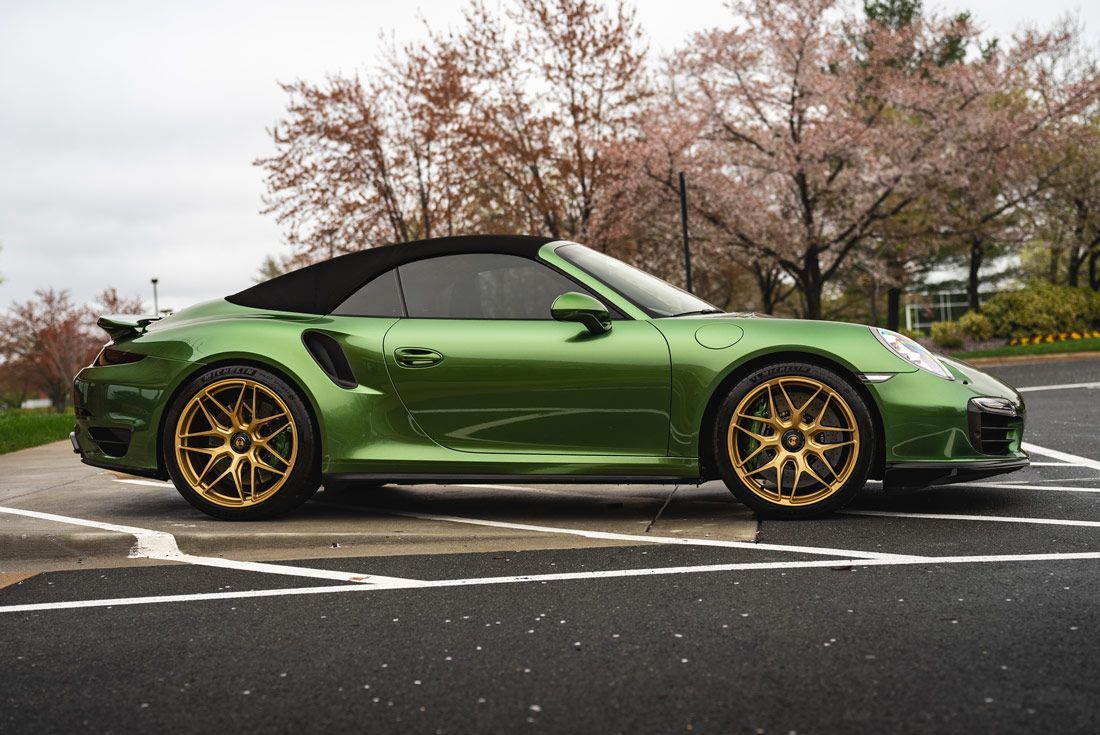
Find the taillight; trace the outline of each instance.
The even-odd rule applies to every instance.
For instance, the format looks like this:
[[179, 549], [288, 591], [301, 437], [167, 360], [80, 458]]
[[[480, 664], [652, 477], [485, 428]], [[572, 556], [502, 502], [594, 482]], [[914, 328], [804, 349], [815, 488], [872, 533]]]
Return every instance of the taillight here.
[[144, 359], [145, 355], [136, 353], [127, 352], [109, 347], [104, 347], [97, 357], [94, 363], [97, 366], [107, 366], [133, 363]]

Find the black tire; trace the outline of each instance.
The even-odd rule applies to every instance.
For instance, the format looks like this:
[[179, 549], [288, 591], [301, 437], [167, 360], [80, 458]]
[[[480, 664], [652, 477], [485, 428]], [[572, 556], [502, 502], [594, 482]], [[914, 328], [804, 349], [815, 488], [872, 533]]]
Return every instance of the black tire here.
[[[833, 370], [810, 363], [782, 362], [760, 368], [734, 385], [719, 407], [713, 433], [713, 455], [722, 479], [735, 497], [762, 517], [777, 519], [803, 519], [821, 517], [846, 506], [859, 494], [868, 477], [877, 438], [870, 410], [866, 401], [847, 379]], [[828, 388], [823, 397], [810, 400], [796, 412], [800, 418], [804, 411], [811, 419], [810, 424], [786, 425], [783, 432], [770, 426], [770, 409], [765, 408], [739, 419], [743, 427], [746, 418], [750, 420], [749, 427], [776, 443], [776, 449], [769, 448], [764, 440], [756, 441], [750, 432], [730, 427], [735, 411], [750, 395], [754, 406], [765, 405], [770, 400], [781, 421], [795, 421], [790, 414], [803, 399], [792, 396], [793, 405], [782, 405], [787, 401], [770, 386], [784, 385], [804, 396], [812, 392], [815, 383]], [[750, 435], [744, 441], [762, 453], [755, 463], [766, 464], [778, 462], [778, 467], [755, 469], [745, 457], [741, 457], [740, 472], [735, 466], [733, 436], [740, 442], [742, 434]], [[854, 448], [820, 449], [831, 444], [812, 444], [812, 440], [846, 436], [842, 432], [851, 432]], [[792, 445], [797, 447], [815, 475], [797, 474], [802, 468], [783, 458]], [[783, 504], [783, 484], [790, 475], [792, 488], [789, 504]], [[843, 460], [843, 472], [837, 472], [829, 462], [828, 453], [838, 465]], [[795, 496], [804, 481], [811, 491], [804, 496]], [[828, 423], [815, 430], [811, 427], [815, 418]], [[828, 493], [815, 501], [812, 490], [820, 486], [819, 493]], [[838, 427], [851, 422], [857, 431]], [[793, 504], [796, 497], [808, 498], [801, 504]], [[837, 398], [841, 399], [850, 411], [846, 413]], [[831, 417], [813, 415], [816, 411], [827, 414]], [[830, 403], [820, 403], [829, 397]], [[770, 481], [773, 472], [777, 480]]]
[[[161, 447], [166, 467], [177, 490], [192, 506], [213, 517], [225, 520], [242, 521], [264, 520], [285, 514], [306, 502], [318, 489], [320, 484], [318, 440], [317, 432], [303, 398], [286, 380], [264, 369], [245, 365], [232, 365], [211, 369], [191, 379], [177, 395], [166, 416]], [[182, 413], [195, 397], [205, 390], [236, 380], [258, 384], [282, 401], [293, 422], [296, 446], [293, 460], [280, 486], [260, 501], [238, 507], [229, 507], [207, 499], [218, 495], [204, 496], [189, 482], [177, 456], [177, 433]], [[219, 416], [219, 420], [228, 420], [228, 416]], [[255, 487], [255, 475], [251, 480]], [[241, 497], [243, 503], [245, 496], [243, 491]], [[231, 440], [226, 439], [226, 448]]]

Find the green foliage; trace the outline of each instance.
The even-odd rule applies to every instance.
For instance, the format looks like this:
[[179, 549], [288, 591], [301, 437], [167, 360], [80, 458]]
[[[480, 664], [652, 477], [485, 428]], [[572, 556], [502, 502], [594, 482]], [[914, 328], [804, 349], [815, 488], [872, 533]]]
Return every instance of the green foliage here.
[[73, 428], [74, 418], [71, 413], [64, 414], [42, 411], [16, 410], [0, 411], [0, 454], [65, 439]]
[[989, 318], [982, 313], [970, 311], [961, 317], [957, 322], [961, 330], [965, 336], [979, 342], [984, 342], [993, 338], [994, 334], [994, 328]]
[[993, 348], [981, 350], [952, 353], [952, 356], [968, 359], [973, 358], [1015, 356], [1046, 354], [1054, 354], [1080, 352], [1100, 352], [1100, 338], [1088, 338], [1079, 340], [1055, 341], [1056, 342]]
[[899, 328], [898, 332], [905, 336], [915, 340], [923, 339], [926, 335], [920, 330], [915, 330], [903, 328]]
[[1100, 293], [1088, 289], [1054, 285], [1044, 282], [1036, 282], [1021, 290], [997, 294], [983, 305], [983, 312], [990, 322], [995, 335], [1010, 338], [1018, 338], [1042, 334], [1084, 330], [1100, 320]]
[[963, 343], [964, 333], [958, 321], [934, 322], [931, 327], [931, 336], [936, 345], [946, 349], [956, 349], [961, 347]]

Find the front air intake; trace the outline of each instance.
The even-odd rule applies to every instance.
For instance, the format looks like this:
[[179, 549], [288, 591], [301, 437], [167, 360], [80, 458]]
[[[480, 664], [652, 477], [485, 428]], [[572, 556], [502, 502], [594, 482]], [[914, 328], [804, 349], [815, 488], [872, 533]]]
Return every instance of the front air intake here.
[[131, 433], [130, 429], [99, 427], [93, 427], [89, 429], [89, 434], [93, 441], [104, 454], [114, 457], [123, 457], [127, 453], [131, 438]]
[[324, 373], [337, 385], [343, 388], [353, 388], [358, 384], [345, 353], [337, 341], [331, 336], [322, 332], [308, 331], [303, 334], [303, 342], [307, 350]]
[[1014, 445], [1018, 448], [1023, 422], [1022, 417], [1012, 408], [996, 408], [992, 410], [981, 405], [978, 400], [971, 400], [968, 406], [968, 420], [971, 444], [981, 454], [997, 456], [1011, 455]]

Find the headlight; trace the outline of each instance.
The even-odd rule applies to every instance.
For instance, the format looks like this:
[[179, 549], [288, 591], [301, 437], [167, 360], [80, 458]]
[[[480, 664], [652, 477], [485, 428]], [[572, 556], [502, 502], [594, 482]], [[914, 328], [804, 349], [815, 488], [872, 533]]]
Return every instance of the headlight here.
[[882, 344], [897, 356], [919, 368], [947, 380], [954, 380], [953, 376], [948, 370], [932, 353], [915, 341], [905, 336], [883, 328], [877, 328], [871, 327], [872, 331]]

